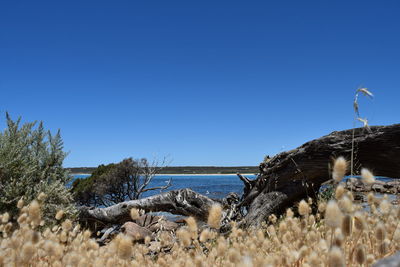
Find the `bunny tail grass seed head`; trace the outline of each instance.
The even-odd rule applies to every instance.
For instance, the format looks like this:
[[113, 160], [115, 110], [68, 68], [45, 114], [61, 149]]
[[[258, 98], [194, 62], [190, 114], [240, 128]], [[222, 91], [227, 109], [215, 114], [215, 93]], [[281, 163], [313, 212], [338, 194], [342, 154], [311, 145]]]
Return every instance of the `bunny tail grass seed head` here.
[[63, 216], [64, 215], [64, 211], [63, 210], [59, 210], [56, 214], [55, 218], [57, 219], [55, 220], [60, 220]]
[[344, 177], [347, 171], [347, 166], [348, 164], [344, 157], [340, 156], [334, 162], [332, 177], [336, 182], [340, 182]]
[[298, 211], [300, 215], [304, 216], [309, 214], [310, 212], [310, 208], [308, 204], [305, 200], [301, 200], [299, 203], [298, 207]]
[[392, 206], [390, 202], [386, 199], [383, 199], [379, 205], [379, 208], [382, 214], [385, 215], [389, 214], [390, 211]]
[[335, 198], [338, 200], [342, 198], [345, 192], [345, 189], [343, 185], [341, 184], [340, 184], [336, 187], [335, 194]]
[[351, 235], [352, 231], [352, 224], [353, 224], [351, 215], [346, 215], [343, 217], [342, 224], [342, 232], [346, 237]]
[[209, 212], [208, 219], [208, 223], [212, 228], [219, 229], [220, 227], [220, 223], [222, 211], [222, 207], [220, 205], [216, 204], [213, 204]]
[[132, 219], [133, 220], [137, 220], [140, 216], [140, 214], [138, 210], [139, 209], [133, 208], [130, 210], [130, 215]]
[[361, 175], [363, 183], [367, 184], [371, 184], [375, 182], [375, 176], [367, 169], [366, 168], [362, 168], [361, 171]]
[[382, 241], [384, 240], [386, 236], [386, 232], [385, 225], [381, 222], [380, 221], [376, 227], [375, 234], [375, 236], [377, 240]]
[[335, 246], [333, 246], [328, 255], [328, 266], [333, 267], [344, 267], [345, 265], [344, 257], [343, 253], [341, 249]]
[[8, 223], [10, 216], [8, 212], [4, 213], [1, 217], [1, 222], [4, 224]]
[[34, 200], [30, 203], [28, 213], [29, 211], [29, 218], [35, 225], [39, 225], [41, 219], [40, 208], [40, 204], [35, 200]]
[[330, 200], [327, 205], [326, 207], [325, 214], [325, 224], [332, 228], [336, 228], [341, 226], [343, 216], [341, 211], [337, 204], [337, 202], [333, 200]]
[[365, 250], [365, 246], [362, 244], [358, 244], [355, 251], [355, 258], [357, 263], [361, 265], [365, 263], [367, 259], [367, 258]]
[[24, 201], [22, 196], [19, 201], [17, 203], [17, 207], [18, 209], [22, 209], [24, 205]]
[[126, 260], [130, 259], [130, 258], [132, 254], [132, 240], [126, 236], [121, 235], [116, 241], [117, 241], [117, 246], [118, 256], [122, 259]]
[[355, 228], [359, 231], [364, 231], [366, 229], [367, 225], [367, 224], [365, 220], [365, 216], [362, 212], [358, 211], [354, 214], [354, 224]]
[[193, 217], [189, 217], [185, 220], [188, 226], [189, 230], [194, 238], [197, 238], [198, 227], [196, 221]]

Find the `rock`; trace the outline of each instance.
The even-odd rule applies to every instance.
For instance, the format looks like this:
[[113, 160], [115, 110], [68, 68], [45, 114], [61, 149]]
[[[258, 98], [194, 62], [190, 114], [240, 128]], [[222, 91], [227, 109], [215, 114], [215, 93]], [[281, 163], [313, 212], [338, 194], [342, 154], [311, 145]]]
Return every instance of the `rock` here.
[[149, 230], [133, 222], [127, 222], [121, 227], [121, 231], [131, 238], [136, 241], [142, 241], [144, 240], [146, 236], [151, 236], [152, 234], [153, 233]]

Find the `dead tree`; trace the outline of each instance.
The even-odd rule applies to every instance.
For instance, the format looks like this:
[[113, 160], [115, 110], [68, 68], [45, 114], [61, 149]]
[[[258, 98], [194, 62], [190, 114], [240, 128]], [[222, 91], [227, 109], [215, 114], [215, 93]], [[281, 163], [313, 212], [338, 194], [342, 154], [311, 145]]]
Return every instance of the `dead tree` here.
[[[331, 179], [331, 167], [333, 159], [343, 156], [350, 161], [352, 150], [353, 129], [342, 131], [338, 131], [306, 143], [296, 149], [278, 154], [266, 163], [260, 164], [260, 172], [252, 189], [244, 196], [240, 205], [248, 208], [247, 214], [241, 223], [246, 226], [255, 226], [267, 219], [269, 215], [279, 213], [297, 201], [308, 196], [314, 197], [321, 184]], [[376, 175], [396, 178], [400, 178], [400, 123], [388, 126], [372, 126], [368, 131], [364, 128], [354, 128], [354, 172], [358, 174], [362, 166], [368, 168]]]
[[119, 223], [124, 222], [130, 219], [130, 210], [133, 208], [141, 209], [150, 212], [162, 211], [180, 215], [193, 216], [199, 219], [203, 220], [207, 218], [209, 208], [216, 202], [207, 197], [197, 193], [189, 189], [182, 189], [178, 190], [174, 190], [142, 199], [126, 201], [106, 208], [93, 208], [81, 207], [80, 212], [80, 217], [81, 221], [93, 220], [108, 223]]
[[[330, 134], [306, 143], [296, 149], [278, 154], [260, 165], [260, 172], [256, 179], [251, 180], [239, 174], [239, 178], [244, 182], [244, 193], [239, 204], [234, 200], [225, 200], [230, 203], [226, 206], [225, 214], [230, 214], [228, 218], [235, 218], [240, 220], [240, 225], [245, 227], [258, 225], [263, 221], [267, 219], [269, 215], [283, 212], [286, 208], [303, 198], [314, 197], [321, 184], [331, 179], [331, 166], [333, 159], [343, 155], [346, 159], [351, 159], [353, 132], [354, 134], [354, 172], [358, 173], [361, 167], [367, 167], [376, 175], [396, 178], [400, 177], [400, 123], [395, 125], [370, 127], [370, 131], [360, 128], [336, 132]], [[124, 202], [107, 208], [99, 209], [82, 209], [81, 216], [84, 220], [93, 219], [106, 222], [122, 220], [128, 216], [130, 207], [156, 211], [166, 211], [177, 214], [194, 216], [199, 219], [206, 220], [210, 206], [219, 202], [196, 193], [188, 189], [173, 191], [143, 199]], [[240, 216], [239, 211], [245, 207], [247, 212], [244, 216]]]

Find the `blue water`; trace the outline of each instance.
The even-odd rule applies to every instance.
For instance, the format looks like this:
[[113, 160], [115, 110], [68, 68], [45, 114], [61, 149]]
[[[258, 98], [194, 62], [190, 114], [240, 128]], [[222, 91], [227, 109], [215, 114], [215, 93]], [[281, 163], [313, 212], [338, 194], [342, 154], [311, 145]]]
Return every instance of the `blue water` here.
[[[165, 186], [170, 178], [172, 179], [171, 186], [167, 189], [163, 191], [157, 190], [145, 192], [141, 197], [146, 197], [163, 192], [178, 189], [189, 188], [199, 193], [212, 198], [224, 198], [229, 192], [234, 192], [240, 195], [243, 193], [243, 184], [236, 175], [156, 175], [147, 188], [154, 187]], [[381, 177], [376, 177], [376, 180], [387, 181], [393, 180], [391, 178]], [[91, 175], [74, 175], [74, 179], [79, 178], [85, 178]], [[251, 179], [255, 179], [255, 175], [248, 175], [247, 177]], [[322, 190], [327, 186], [322, 186], [321, 189]], [[349, 179], [348, 175], [344, 180]], [[361, 177], [355, 176], [356, 179]]]
[[[208, 197], [215, 198], [221, 198], [225, 197], [228, 193], [233, 192], [238, 193], [240, 196], [243, 192], [243, 184], [239, 178], [235, 175], [156, 175], [153, 179], [147, 188], [163, 186], [166, 185], [169, 179], [172, 178], [171, 186], [167, 189], [162, 192], [165, 192], [171, 190], [186, 188], [189, 188], [201, 194], [207, 195]], [[155, 190], [153, 191], [149, 191], [144, 193], [142, 197], [145, 197], [160, 193], [160, 190]], [[74, 178], [85, 178], [91, 175], [74, 175]], [[255, 175], [248, 175], [247, 177], [251, 179], [255, 179]]]

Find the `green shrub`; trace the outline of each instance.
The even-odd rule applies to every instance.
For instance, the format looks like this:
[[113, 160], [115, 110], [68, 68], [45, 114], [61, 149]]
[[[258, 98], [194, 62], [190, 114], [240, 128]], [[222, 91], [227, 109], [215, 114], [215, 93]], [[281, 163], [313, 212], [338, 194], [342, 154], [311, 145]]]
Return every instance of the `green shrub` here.
[[144, 192], [158, 190], [164, 190], [170, 187], [171, 180], [164, 186], [149, 187], [154, 177], [161, 169], [156, 162], [149, 162], [146, 158], [138, 159], [127, 158], [116, 164], [100, 165], [89, 178], [75, 180], [72, 186], [75, 201], [80, 205], [91, 206], [110, 206], [128, 200], [135, 200], [141, 198]]
[[0, 212], [8, 212], [14, 216], [18, 214], [17, 203], [22, 197], [25, 203], [29, 203], [41, 193], [45, 193], [46, 197], [42, 208], [43, 218], [48, 222], [53, 221], [56, 213], [60, 209], [64, 210], [65, 214], [71, 216], [75, 214], [75, 209], [72, 200], [72, 195], [66, 187], [71, 178], [66, 170], [62, 166], [66, 154], [63, 150], [63, 142], [59, 131], [53, 136], [50, 131], [45, 131], [42, 121], [36, 127], [36, 122], [30, 123], [26, 123], [20, 126], [20, 117], [17, 121], [13, 121], [7, 112], [6, 116], [7, 127], [4, 132], [0, 132]]
[[90, 176], [86, 178], [75, 179], [72, 185], [72, 190], [74, 199], [78, 205], [93, 206], [98, 206], [103, 204], [100, 199], [97, 188], [99, 185], [103, 183], [103, 175], [108, 173], [115, 168], [116, 164], [111, 163], [107, 165], [102, 164], [97, 167]]

